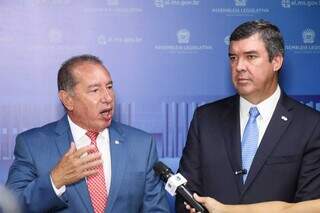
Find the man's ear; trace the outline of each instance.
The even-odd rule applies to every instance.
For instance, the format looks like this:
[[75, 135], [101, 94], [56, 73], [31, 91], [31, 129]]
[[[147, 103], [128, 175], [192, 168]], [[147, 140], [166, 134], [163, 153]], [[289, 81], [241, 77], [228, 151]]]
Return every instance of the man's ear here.
[[58, 94], [60, 100], [68, 111], [72, 111], [74, 107], [74, 105], [73, 96], [70, 94], [71, 93], [64, 90], [60, 90]]
[[272, 60], [273, 67], [273, 71], [278, 72], [281, 68], [283, 64], [283, 56], [281, 54], [277, 54], [277, 56], [276, 54]]

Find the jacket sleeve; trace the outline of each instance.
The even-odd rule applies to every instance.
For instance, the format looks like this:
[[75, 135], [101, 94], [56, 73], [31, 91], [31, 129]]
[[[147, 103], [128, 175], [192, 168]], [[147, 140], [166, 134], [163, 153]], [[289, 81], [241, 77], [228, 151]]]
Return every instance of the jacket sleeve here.
[[158, 160], [155, 142], [151, 139], [151, 143], [148, 162], [146, 174], [145, 190], [144, 194], [143, 203], [143, 212], [147, 213], [148, 212], [159, 212], [168, 213], [170, 212], [167, 199], [166, 194], [164, 190], [164, 186], [160, 179], [155, 173], [153, 170], [153, 166]]
[[[199, 160], [200, 152], [200, 142], [199, 138], [198, 117], [198, 110], [196, 110], [192, 119], [188, 133], [187, 140], [180, 163], [178, 171], [180, 173], [188, 180], [187, 185], [188, 189], [201, 195], [200, 185], [201, 187], [200, 164], [200, 158]], [[186, 212], [190, 212], [185, 209], [184, 201], [181, 197], [177, 195], [176, 200], [176, 211], [180, 213]]]
[[25, 139], [24, 135], [18, 135], [16, 141], [14, 153], [15, 158], [13, 163], [9, 171], [8, 178], [6, 183], [7, 187], [13, 191], [17, 197], [20, 204], [24, 212], [44, 212], [48, 211], [67, 207], [67, 201], [64, 195], [60, 198], [56, 195], [52, 187], [50, 178], [50, 174], [38, 174], [37, 169], [30, 150], [32, 149], [30, 143]]
[[304, 151], [303, 158], [300, 169], [299, 179], [295, 196], [295, 202], [298, 202], [307, 200], [320, 199], [320, 119], [315, 126], [311, 136], [310, 137], [307, 145]]

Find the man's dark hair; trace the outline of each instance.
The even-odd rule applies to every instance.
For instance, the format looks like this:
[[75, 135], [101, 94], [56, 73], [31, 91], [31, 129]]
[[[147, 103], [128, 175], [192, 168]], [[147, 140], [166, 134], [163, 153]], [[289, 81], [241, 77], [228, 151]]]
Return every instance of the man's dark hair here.
[[246, 22], [238, 26], [232, 33], [230, 37], [230, 42], [233, 41], [237, 41], [248, 38], [253, 35], [257, 33], [259, 33], [259, 34], [265, 45], [267, 51], [268, 53], [270, 63], [274, 57], [279, 54], [281, 54], [284, 58], [284, 41], [280, 31], [278, 27], [265, 20], [255, 20], [257, 21], [252, 21]]
[[98, 64], [104, 67], [103, 62], [97, 57], [92, 55], [86, 54], [85, 55], [81, 55], [75, 56], [65, 61], [61, 66], [58, 72], [58, 77], [57, 81], [58, 85], [58, 90], [72, 91], [72, 90], [76, 83], [77, 83], [72, 71], [75, 67], [83, 63], [87, 62], [95, 64]]

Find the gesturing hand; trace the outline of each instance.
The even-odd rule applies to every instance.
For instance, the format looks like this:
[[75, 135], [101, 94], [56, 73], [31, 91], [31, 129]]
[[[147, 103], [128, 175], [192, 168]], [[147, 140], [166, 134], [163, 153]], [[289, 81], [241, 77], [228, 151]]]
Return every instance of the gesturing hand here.
[[[81, 148], [77, 150], [74, 143], [72, 143], [69, 149], [51, 172], [51, 177], [55, 187], [59, 189], [60, 187], [74, 183], [85, 177], [98, 173], [96, 167], [102, 164], [101, 155], [99, 152], [91, 153], [90, 152], [96, 149], [94, 145], [89, 145]], [[86, 155], [84, 154], [89, 153]]]

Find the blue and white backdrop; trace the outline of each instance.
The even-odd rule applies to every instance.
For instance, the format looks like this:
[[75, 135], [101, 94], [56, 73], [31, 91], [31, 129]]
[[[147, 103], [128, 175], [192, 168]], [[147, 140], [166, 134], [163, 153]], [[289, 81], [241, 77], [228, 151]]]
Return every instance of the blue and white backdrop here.
[[117, 98], [116, 120], [142, 129], [153, 134], [157, 144], [160, 157], [179, 158], [185, 143], [187, 130], [195, 108], [199, 105], [230, 95], [234, 93], [230, 78], [227, 55], [228, 39], [231, 32], [237, 25], [245, 21], [255, 19], [267, 19], [280, 27], [285, 38], [286, 55], [285, 64], [281, 78], [282, 86], [288, 93], [309, 106], [320, 110], [319, 62], [320, 58], [320, 0], [275, 0], [271, 1], [249, 0], [14, 0], [0, 0], [0, 164], [0, 183], [5, 182], [9, 166], [13, 159], [13, 152], [16, 135], [25, 130], [59, 119], [63, 114], [63, 109], [57, 97], [56, 75], [60, 64], [66, 59], [74, 55], [88, 53], [99, 56], [105, 63], [113, 77]]

